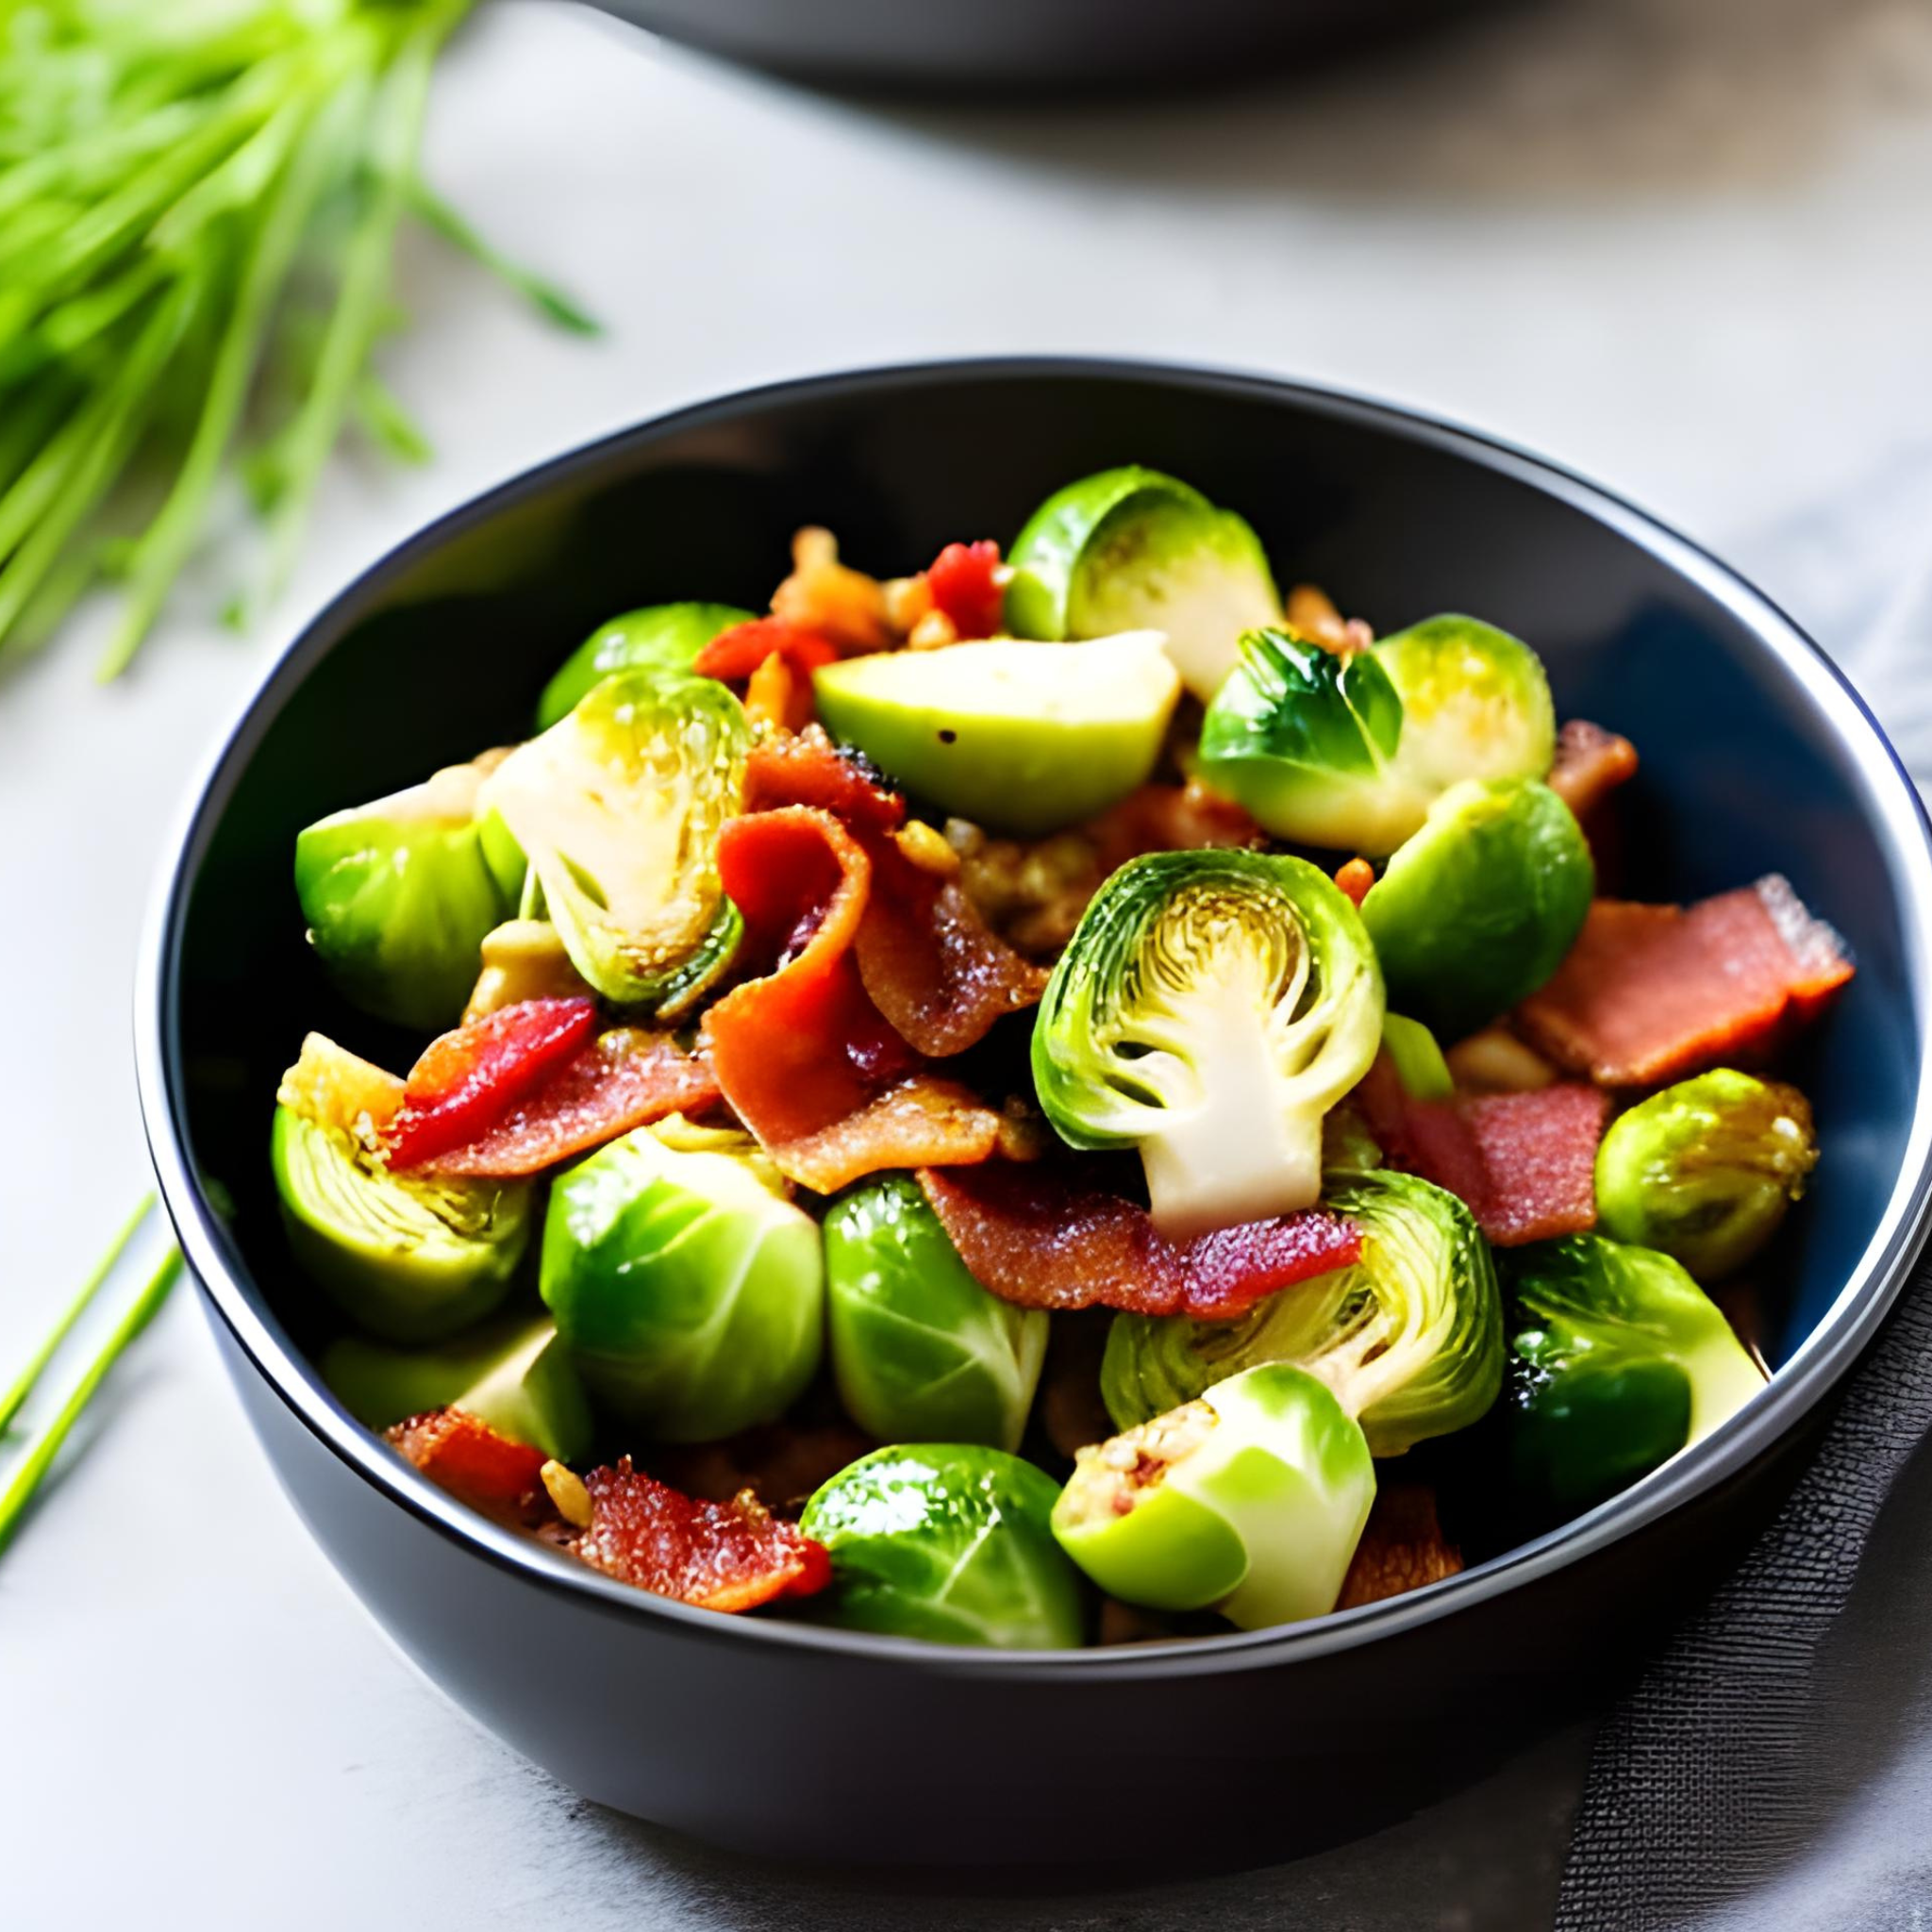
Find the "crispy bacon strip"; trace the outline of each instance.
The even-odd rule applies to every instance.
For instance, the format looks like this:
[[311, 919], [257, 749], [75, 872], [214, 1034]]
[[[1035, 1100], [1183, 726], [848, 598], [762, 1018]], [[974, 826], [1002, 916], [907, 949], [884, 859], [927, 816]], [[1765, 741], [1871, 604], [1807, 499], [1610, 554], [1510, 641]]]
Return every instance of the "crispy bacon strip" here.
[[721, 1097], [715, 1075], [705, 1055], [686, 1053], [668, 1035], [634, 1027], [615, 1027], [601, 1033], [548, 1081], [475, 1140], [436, 1156], [426, 1165], [435, 1172], [474, 1177], [508, 1179], [533, 1174], [675, 1112], [696, 1114], [715, 1105]]
[[539, 1474], [546, 1458], [541, 1452], [508, 1438], [465, 1409], [447, 1407], [414, 1415], [386, 1431], [385, 1440], [439, 1487], [485, 1514], [510, 1525], [527, 1525], [541, 1521], [549, 1509]]
[[830, 1557], [824, 1545], [801, 1534], [793, 1525], [772, 1516], [748, 1489], [727, 1502], [696, 1501], [636, 1470], [627, 1456], [614, 1465], [594, 1469], [583, 1479], [592, 1506], [590, 1524], [567, 1545], [586, 1565], [643, 1590], [704, 1608], [730, 1613], [750, 1610], [782, 1596], [807, 1596], [823, 1589], [831, 1578]]
[[1576, 719], [1564, 722], [1557, 734], [1555, 761], [1547, 781], [1581, 822], [1635, 774], [1640, 760], [1631, 741], [1589, 721]]
[[855, 958], [865, 991], [897, 1032], [923, 1055], [942, 1058], [977, 1043], [1002, 1016], [1037, 1005], [1049, 976], [1044, 969], [1027, 960], [991, 933], [957, 879], [941, 879], [909, 861], [891, 841], [876, 837], [868, 841], [874, 866], [874, 888], [855, 940]]
[[856, 832], [867, 830], [892, 831], [905, 822], [905, 801], [855, 758], [839, 751], [822, 727], [815, 725], [798, 733], [774, 735], [754, 746], [746, 762], [744, 809], [749, 815], [800, 805], [831, 812]]
[[588, 997], [530, 999], [500, 1008], [439, 1037], [426, 1047], [405, 1081], [405, 1104], [387, 1130], [391, 1164], [398, 1170], [417, 1168], [481, 1136], [576, 1055], [595, 1026], [596, 1004]]
[[1420, 1102], [1406, 1092], [1385, 1053], [1352, 1095], [1391, 1165], [1432, 1181], [1464, 1201], [1491, 1242], [1505, 1247], [1587, 1230], [1595, 1224], [1594, 1163], [1611, 1103], [1605, 1092], [1578, 1082], [1561, 1082], [1532, 1091]]
[[873, 860], [831, 812], [797, 807], [739, 818], [726, 825], [719, 846], [720, 878], [747, 923], [742, 957], [774, 961], [774, 970], [736, 989], [714, 1006], [707, 1021], [713, 1069], [725, 1098], [788, 1177], [827, 1192], [867, 1173], [935, 1160], [968, 1162], [991, 1157], [1003, 1120], [964, 1089], [932, 1076], [868, 997], [853, 952], [872, 887]]
[[1659, 1085], [1728, 1059], [1762, 1056], [1793, 1025], [1810, 1018], [1854, 973], [1833, 930], [1810, 915], [1784, 878], [1774, 874], [1750, 886], [1685, 908], [1596, 900], [1574, 946], [1551, 980], [1518, 1009], [1517, 1024], [1535, 1046], [1558, 1064], [1611, 1087]]
[[1360, 1233], [1344, 1218], [1319, 1208], [1224, 1229], [1175, 1243], [1160, 1234], [1138, 1204], [1083, 1182], [1058, 1163], [994, 1163], [967, 1169], [922, 1168], [921, 1187], [969, 1270], [989, 1291], [1015, 1305], [1062, 1310], [1100, 1306], [1155, 1315], [1234, 1317], [1266, 1294], [1357, 1260], [1360, 1251]]

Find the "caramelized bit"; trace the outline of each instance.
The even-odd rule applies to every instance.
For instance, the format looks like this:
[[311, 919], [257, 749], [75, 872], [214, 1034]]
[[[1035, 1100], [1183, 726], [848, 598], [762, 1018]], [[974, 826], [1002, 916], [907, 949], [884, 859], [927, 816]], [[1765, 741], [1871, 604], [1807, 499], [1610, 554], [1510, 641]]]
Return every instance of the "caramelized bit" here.
[[1435, 1491], [1423, 1483], [1393, 1483], [1381, 1486], [1345, 1579], [1336, 1608], [1347, 1609], [1392, 1597], [1456, 1574], [1464, 1567], [1459, 1551], [1445, 1536], [1440, 1524]]
[[770, 608], [777, 618], [832, 640], [844, 655], [857, 655], [889, 648], [894, 640], [888, 621], [885, 590], [879, 581], [839, 562], [837, 541], [827, 529], [808, 525], [797, 531], [792, 543], [793, 570], [774, 593]]

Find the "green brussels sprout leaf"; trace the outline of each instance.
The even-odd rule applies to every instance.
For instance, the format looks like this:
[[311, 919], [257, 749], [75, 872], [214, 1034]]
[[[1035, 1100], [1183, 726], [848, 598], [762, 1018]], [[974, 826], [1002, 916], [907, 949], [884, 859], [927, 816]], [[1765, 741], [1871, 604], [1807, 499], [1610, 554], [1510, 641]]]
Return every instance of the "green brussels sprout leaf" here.
[[1053, 1527], [1064, 1549], [1100, 1588], [1124, 1601], [1174, 1612], [1216, 1607], [1241, 1628], [1259, 1628], [1321, 1616], [1333, 1609], [1370, 1512], [1377, 1484], [1364, 1432], [1324, 1382], [1286, 1362], [1254, 1367], [1217, 1384], [1208, 1395], [1078, 1454], [1075, 1469], [1053, 1511]]
[[1056, 1541], [1051, 1521], [1058, 1492], [1052, 1478], [1016, 1456], [981, 1445], [885, 1446], [847, 1467], [812, 1495], [799, 1526], [830, 1551], [834, 1581], [810, 1606], [814, 1614], [841, 1627], [956, 1644], [1019, 1649], [1069, 1648], [1082, 1642], [1083, 1591], [1078, 1573]]
[[643, 1126], [614, 1141], [559, 1174], [553, 1187], [541, 1250], [540, 1291], [592, 1396], [615, 1415], [666, 1441], [718, 1440], [779, 1416], [808, 1384], [822, 1356], [824, 1267], [818, 1228], [754, 1162], [727, 1151], [681, 1151]]
[[1021, 1440], [1043, 1361], [1049, 1324], [1047, 1311], [1016, 1307], [989, 1293], [967, 1271], [918, 1185], [908, 1174], [891, 1174], [863, 1183], [836, 1202], [824, 1222], [831, 1362], [841, 1401], [854, 1422], [879, 1441], [941, 1441], [1015, 1449]]
[[1513, 1300], [1510, 1446], [1514, 1472], [1523, 1489], [1549, 1502], [1574, 1507], [1606, 1497], [1719, 1426], [1763, 1389], [1765, 1376], [1715, 1306], [1677, 1262], [1666, 1255], [1592, 1234], [1574, 1236], [1510, 1251], [1507, 1269]]
[[1595, 888], [1589, 843], [1566, 803], [1538, 779], [1460, 781], [1432, 802], [1423, 827], [1402, 845], [1361, 904], [1361, 915], [1376, 949], [1390, 997], [1452, 1041], [1475, 1031], [1539, 989], [1555, 972], [1581, 930]]
[[295, 840], [294, 880], [310, 942], [344, 995], [366, 1012], [411, 1028], [441, 1031], [457, 1023], [477, 973], [480, 941], [513, 907], [486, 854], [475, 811], [483, 771], [467, 765], [444, 769], [424, 783], [359, 808], [338, 812], [305, 828]]
[[1224, 849], [1145, 855], [1113, 873], [1089, 906], [1053, 974], [1040, 1008], [1031, 1047], [1035, 1084], [1045, 1116], [1067, 1142], [1083, 1149], [1139, 1146], [1157, 1225], [1175, 1237], [1295, 1210], [1319, 1197], [1323, 1116], [1365, 1074], [1378, 1047], [1384, 1010], [1380, 973], [1355, 908], [1321, 870], [1298, 858]]
[[537, 708], [536, 728], [541, 733], [562, 720], [602, 678], [619, 671], [636, 668], [665, 674], [689, 674], [702, 648], [724, 630], [752, 620], [753, 612], [726, 605], [680, 601], [629, 611], [603, 625], [570, 656], [545, 687]]
[[1489, 1411], [1501, 1387], [1505, 1353], [1501, 1302], [1490, 1250], [1467, 1208], [1453, 1195], [1419, 1177], [1377, 1170], [1331, 1183], [1325, 1202], [1362, 1230], [1360, 1260], [1263, 1299], [1244, 1315], [1227, 1323], [1119, 1314], [1110, 1326], [1101, 1374], [1102, 1395], [1117, 1426], [1137, 1425], [1207, 1392], [1228, 1377], [1263, 1362], [1292, 1362], [1332, 1388], [1346, 1412], [1359, 1420], [1374, 1456], [1394, 1457], [1419, 1441], [1468, 1427]]
[[715, 860], [717, 832], [741, 803], [750, 728], [736, 697], [717, 679], [656, 673], [641, 666], [604, 677], [564, 719], [511, 754], [485, 783], [481, 803], [497, 812], [527, 859], [572, 963], [589, 985], [616, 1004], [646, 1007], [669, 1018], [690, 1007], [727, 966], [742, 924], [720, 887]]
[[1421, 826], [1431, 802], [1452, 784], [1466, 778], [1543, 777], [1554, 757], [1554, 713], [1546, 678], [1535, 654], [1513, 637], [1471, 618], [1445, 616], [1428, 620], [1361, 652], [1340, 656], [1271, 627], [1242, 637], [1238, 663], [1208, 707], [1200, 740], [1199, 771], [1204, 781], [1236, 799], [1276, 838], [1377, 857], [1391, 853]]
[[590, 1451], [593, 1430], [587, 1396], [551, 1322], [511, 1317], [438, 1349], [399, 1350], [355, 1337], [341, 1338], [325, 1350], [320, 1361], [325, 1383], [358, 1422], [378, 1432], [423, 1411], [452, 1407], [470, 1412], [502, 1434], [566, 1463], [580, 1461]]
[[1598, 1151], [1595, 1177], [1600, 1226], [1610, 1238], [1668, 1253], [1700, 1282], [1732, 1273], [1761, 1251], [1802, 1190], [1819, 1157], [1809, 1106], [1796, 1089], [1729, 1069], [1716, 1069], [1671, 1087], [1639, 1103], [1613, 1122]]
[[1441, 1100], [1449, 1098], [1454, 1091], [1454, 1079], [1435, 1035], [1422, 1023], [1391, 1010], [1384, 1015], [1382, 1041], [1404, 1090], [1415, 1099]]
[[1190, 691], [1206, 702], [1234, 664], [1237, 640], [1244, 630], [1279, 622], [1281, 606], [1265, 554], [1249, 525], [1233, 512], [1220, 510], [1191, 487], [1152, 469], [1126, 467], [1096, 474], [1065, 488], [1038, 508], [1008, 556], [1013, 573], [1006, 595], [1006, 621], [1018, 637], [1049, 640], [1089, 639], [1146, 628], [1164, 632], [1169, 655]]

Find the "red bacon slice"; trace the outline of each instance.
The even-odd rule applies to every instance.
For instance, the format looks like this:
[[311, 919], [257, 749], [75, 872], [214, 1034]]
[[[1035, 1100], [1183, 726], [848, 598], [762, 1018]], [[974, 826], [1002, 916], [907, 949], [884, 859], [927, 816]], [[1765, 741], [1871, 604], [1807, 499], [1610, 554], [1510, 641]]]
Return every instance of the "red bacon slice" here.
[[1505, 1247], [1590, 1229], [1595, 1224], [1594, 1163], [1610, 1108], [1608, 1095], [1582, 1083], [1564, 1082], [1527, 1091], [1420, 1102], [1407, 1093], [1385, 1054], [1352, 1095], [1391, 1165], [1426, 1179], [1463, 1199], [1492, 1243]]
[[546, 1457], [541, 1452], [508, 1438], [465, 1409], [447, 1407], [419, 1414], [391, 1427], [384, 1438], [414, 1466], [450, 1494], [499, 1521], [512, 1525], [536, 1524], [550, 1510], [539, 1475]]
[[983, 540], [970, 543], [953, 542], [945, 546], [925, 575], [934, 607], [945, 614], [960, 639], [973, 640], [991, 638], [1003, 626], [1004, 591], [1000, 579], [1000, 551], [997, 542]]
[[587, 997], [527, 1000], [497, 1009], [440, 1037], [427, 1046], [406, 1079], [404, 1106], [388, 1129], [389, 1160], [398, 1171], [424, 1166], [443, 1153], [477, 1139], [578, 1052], [595, 1025], [596, 1004]]
[[474, 1141], [443, 1152], [425, 1164], [435, 1172], [470, 1177], [508, 1179], [534, 1174], [675, 1112], [696, 1114], [715, 1105], [722, 1095], [708, 1058], [683, 1051], [669, 1036], [641, 1028], [616, 1027], [600, 1034], [542, 1086]]
[[1517, 1024], [1533, 1044], [1558, 1064], [1612, 1087], [1658, 1085], [1728, 1059], [1759, 1056], [1774, 1046], [1789, 1027], [1808, 1018], [1854, 974], [1834, 931], [1809, 914], [1786, 880], [1774, 874], [1751, 886], [1684, 908], [1597, 900], [1576, 942], [1552, 979], [1518, 1009]]
[[901, 1037], [923, 1055], [942, 1058], [976, 1044], [1001, 1017], [1037, 1005], [1049, 976], [1044, 969], [1025, 959], [992, 934], [956, 879], [941, 879], [911, 863], [885, 839], [868, 840], [874, 869], [873, 889], [855, 940], [854, 955], [866, 992]]
[[707, 1023], [713, 1066], [720, 1088], [737, 1113], [788, 1176], [819, 1191], [829, 1191], [867, 1173], [936, 1161], [961, 1163], [991, 1158], [1003, 1120], [963, 1088], [932, 1075], [868, 996], [854, 949], [871, 898], [874, 863], [854, 835], [829, 811], [791, 808], [739, 818], [726, 825], [718, 848], [721, 880], [746, 922], [741, 958], [773, 961], [775, 970], [731, 991], [712, 1008]]
[[774, 734], [754, 746], [748, 758], [745, 775], [745, 811], [749, 815], [800, 805], [831, 812], [855, 831], [896, 829], [906, 819], [904, 800], [854, 759], [839, 752], [822, 727], [814, 725], [796, 733]]
[[783, 656], [793, 668], [808, 676], [812, 670], [836, 660], [841, 655], [838, 645], [819, 633], [774, 616], [746, 621], [719, 633], [700, 650], [692, 665], [696, 673], [727, 681], [748, 679], [772, 655]]
[[1211, 1232], [1178, 1243], [1162, 1236], [1138, 1204], [1076, 1179], [1063, 1164], [994, 1162], [967, 1169], [923, 1168], [917, 1177], [969, 1272], [991, 1292], [1015, 1305], [1061, 1310], [1099, 1306], [1160, 1316], [1233, 1317], [1268, 1293], [1357, 1260], [1361, 1237], [1351, 1222], [1320, 1208]]
[[704, 1608], [725, 1612], [747, 1611], [779, 1597], [811, 1595], [831, 1580], [830, 1556], [824, 1546], [769, 1513], [748, 1489], [725, 1503], [695, 1501], [635, 1470], [627, 1456], [613, 1466], [593, 1470], [583, 1479], [592, 1506], [590, 1524], [567, 1545], [585, 1564], [635, 1587]]

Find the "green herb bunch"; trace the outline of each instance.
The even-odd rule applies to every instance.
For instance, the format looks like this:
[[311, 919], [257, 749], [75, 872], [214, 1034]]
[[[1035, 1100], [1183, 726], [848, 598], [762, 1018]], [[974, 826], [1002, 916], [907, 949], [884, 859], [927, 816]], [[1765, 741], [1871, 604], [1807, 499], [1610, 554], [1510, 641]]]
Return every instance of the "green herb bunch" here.
[[416, 160], [432, 64], [470, 0], [0, 0], [0, 670], [42, 641], [81, 595], [103, 579], [120, 583], [124, 603], [100, 674], [109, 678], [125, 668], [162, 608], [226, 476], [239, 475], [269, 526], [261, 586], [270, 592], [287, 576], [319, 475], [347, 420], [408, 460], [427, 455], [420, 433], [371, 367], [372, 347], [398, 320], [390, 294], [391, 250], [404, 215], [413, 212], [530, 295], [558, 324], [588, 332], [592, 326], [564, 297], [506, 263], [417, 178]]

